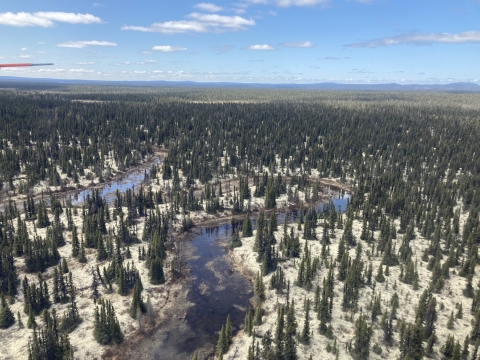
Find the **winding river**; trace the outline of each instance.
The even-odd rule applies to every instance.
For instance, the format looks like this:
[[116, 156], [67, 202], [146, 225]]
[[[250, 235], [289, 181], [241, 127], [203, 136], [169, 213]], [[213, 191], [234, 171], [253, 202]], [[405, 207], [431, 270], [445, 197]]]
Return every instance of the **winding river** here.
[[[236, 334], [244, 322], [245, 312], [249, 305], [249, 300], [253, 295], [251, 282], [236, 270], [232, 264], [225, 246], [231, 237], [232, 228], [229, 219], [225, 219], [225, 223], [218, 226], [197, 228], [191, 240], [186, 242], [187, 266], [189, 272], [187, 278], [188, 291], [182, 309], [186, 309], [183, 314], [173, 313], [169, 314], [163, 319], [162, 328], [155, 332], [151, 338], [147, 339], [136, 349], [138, 358], [147, 359], [178, 360], [190, 360], [197, 351], [200, 358], [213, 359], [214, 347], [218, 338], [218, 332], [229, 314]], [[139, 187], [148, 173], [152, 163], [150, 167], [142, 166], [126, 174], [117, 180], [111, 181], [99, 188], [101, 196], [106, 198], [109, 203], [114, 199], [116, 191], [125, 192], [127, 188]], [[349, 195], [344, 193], [338, 193], [331, 199], [336, 209], [345, 210]], [[68, 195], [73, 204], [81, 204], [87, 195], [91, 193], [91, 189], [87, 189]], [[287, 221], [293, 222], [297, 221], [298, 211], [279, 212], [276, 220], [281, 224], [287, 215]], [[316, 207], [317, 211], [321, 211], [324, 203], [318, 203]], [[153, 163], [160, 164], [160, 158], [156, 158]], [[252, 226], [256, 228], [256, 221], [252, 218]]]

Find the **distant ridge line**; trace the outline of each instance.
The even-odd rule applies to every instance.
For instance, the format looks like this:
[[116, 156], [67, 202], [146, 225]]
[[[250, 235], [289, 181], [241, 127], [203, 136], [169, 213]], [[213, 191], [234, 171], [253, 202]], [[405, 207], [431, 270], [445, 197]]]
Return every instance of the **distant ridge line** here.
[[347, 84], [330, 82], [309, 84], [291, 84], [287, 83], [281, 84], [247, 83], [221, 82], [168, 81], [119, 81], [52, 79], [48, 78], [32, 78], [10, 77], [0, 76], [0, 88], [7, 83], [10, 88], [15, 82], [20, 84], [31, 83], [43, 83], [73, 85], [98, 85], [121, 86], [142, 86], [149, 87], [153, 86], [164, 87], [189, 87], [212, 88], [240, 88], [273, 89], [323, 90], [339, 90], [362, 91], [428, 91], [451, 92], [480, 92], [480, 85], [468, 82], [461, 82], [445, 84], [407, 84], [405, 85], [396, 83], [378, 84]]

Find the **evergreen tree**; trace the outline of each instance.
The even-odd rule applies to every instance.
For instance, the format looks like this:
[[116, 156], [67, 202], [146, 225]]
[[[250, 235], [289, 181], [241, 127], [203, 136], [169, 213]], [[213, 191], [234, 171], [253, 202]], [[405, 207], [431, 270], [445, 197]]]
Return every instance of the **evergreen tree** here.
[[262, 324], [262, 320], [263, 312], [262, 305], [263, 304], [259, 303], [256, 308], [255, 311], [254, 325], [257, 326], [261, 325]]
[[150, 274], [150, 280], [151, 284], [156, 285], [162, 284], [166, 281], [165, 280], [163, 269], [163, 264], [162, 260], [158, 257], [151, 262], [149, 276]]
[[11, 326], [15, 323], [15, 318], [8, 304], [7, 303], [3, 294], [1, 294], [1, 304], [2, 308], [0, 311], [0, 327], [1, 329], [5, 329]]
[[405, 329], [401, 335], [400, 348], [401, 358], [405, 358], [407, 356], [413, 360], [418, 359], [422, 359], [424, 351], [423, 347], [424, 331], [422, 324], [418, 320], [415, 324], [411, 324], [407, 325]]
[[99, 300], [100, 309], [96, 305], [94, 316], [94, 328], [93, 332], [95, 340], [101, 344], [105, 345], [113, 343], [119, 343], [124, 340], [124, 336], [121, 330], [117, 317], [116, 317], [114, 308], [108, 300]]
[[309, 309], [310, 311], [309, 299], [306, 299], [307, 302], [305, 310], [305, 316], [303, 329], [300, 338], [302, 343], [307, 344], [310, 342], [310, 328]]
[[275, 355], [277, 359], [281, 359], [283, 357], [285, 348], [285, 340], [284, 329], [285, 325], [284, 312], [285, 308], [282, 304], [277, 310], [277, 320], [276, 324], [277, 324], [275, 332], [274, 342], [275, 344]]
[[297, 348], [295, 338], [296, 337], [297, 323], [295, 317], [295, 305], [293, 299], [288, 308], [285, 325], [285, 360], [293, 360], [297, 358]]
[[253, 325], [253, 320], [252, 309], [253, 308], [249, 307], [246, 313], [245, 318], [244, 330], [247, 335], [250, 336], [252, 335]]
[[381, 283], [385, 282], [385, 278], [383, 272], [383, 267], [381, 263], [380, 263], [375, 280], [380, 283]]
[[354, 341], [352, 355], [355, 359], [368, 359], [369, 355], [370, 347], [370, 342], [372, 334], [372, 328], [367, 323], [365, 315], [360, 315], [357, 319], [355, 324]]
[[141, 296], [141, 292], [142, 290], [140, 281], [136, 281], [135, 284], [133, 294], [132, 301], [129, 312], [130, 316], [134, 319], [136, 319], [138, 310], [142, 311], [140, 312], [144, 314], [147, 310], [146, 306]]
[[437, 319], [436, 306], [436, 300], [433, 296], [429, 301], [426, 310], [425, 318], [424, 333], [424, 338], [429, 338], [435, 330], [435, 323]]
[[257, 272], [257, 274], [254, 281], [254, 293], [255, 295], [258, 299], [261, 302], [265, 301], [265, 289], [262, 277], [261, 278], [260, 273]]
[[78, 237], [77, 231], [77, 227], [75, 226], [73, 226], [72, 231], [72, 257], [77, 257], [80, 253], [80, 243]]
[[229, 245], [229, 248], [232, 249], [243, 246], [242, 245], [242, 241], [240, 239], [238, 232], [238, 230], [234, 232], [233, 232], [231, 241]]
[[86, 257], [84, 243], [83, 238], [82, 238], [80, 250], [79, 261], [81, 263], [85, 263], [87, 262], [87, 258]]
[[28, 345], [29, 359], [40, 359], [44, 360], [51, 359], [56, 359], [73, 360], [73, 356], [74, 352], [69, 339], [68, 334], [61, 335], [57, 328], [57, 321], [55, 309], [53, 309], [51, 314], [45, 310], [44, 315], [44, 321], [45, 325], [44, 329], [38, 331], [34, 328], [33, 338], [29, 339]]
[[249, 237], [253, 236], [253, 230], [252, 225], [248, 212], [247, 213], [245, 219], [243, 223], [242, 232], [242, 237]]

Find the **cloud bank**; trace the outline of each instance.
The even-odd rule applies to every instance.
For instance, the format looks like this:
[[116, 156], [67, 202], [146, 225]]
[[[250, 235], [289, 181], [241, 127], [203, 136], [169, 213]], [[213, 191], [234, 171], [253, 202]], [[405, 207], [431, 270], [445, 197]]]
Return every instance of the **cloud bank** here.
[[60, 22], [74, 24], [94, 24], [103, 23], [100, 18], [90, 14], [86, 14], [59, 12], [37, 12], [33, 13], [21, 12], [15, 13], [8, 12], [4, 13], [0, 13], [0, 25], [22, 27], [29, 26], [52, 27], [54, 26], [56, 22]]
[[194, 6], [196, 8], [203, 11], [212, 12], [212, 13], [215, 12], [221, 11], [223, 8], [212, 3], [206, 3], [202, 2]]
[[281, 46], [285, 47], [304, 48], [313, 48], [314, 46], [314, 44], [309, 41], [304, 41], [306, 42], [288, 42], [280, 44]]
[[249, 50], [262, 50], [271, 51], [276, 49], [272, 46], [267, 44], [255, 44], [257, 45], [252, 45], [246, 48]]
[[473, 43], [480, 43], [480, 31], [468, 31], [455, 34], [445, 33], [417, 34], [403, 34], [391, 37], [386, 37], [358, 43], [345, 44], [344, 47], [365, 48], [374, 48], [388, 46], [405, 44], [426, 45], [430, 45], [434, 43], [454, 44]]
[[155, 51], [168, 52], [172, 52], [183, 51], [187, 50], [187, 48], [175, 46], [166, 45], [162, 46], [155, 46], [151, 49]]
[[175, 34], [193, 32], [201, 33], [210, 32], [219, 32], [245, 30], [249, 26], [254, 26], [256, 22], [252, 19], [248, 19], [238, 16], [230, 16], [214, 14], [204, 14], [195, 12], [186, 16], [191, 20], [170, 21], [151, 24], [149, 27], [137, 26], [128, 26], [126, 25], [121, 27], [122, 30], [128, 30], [144, 32], [156, 32], [166, 34]]
[[286, 7], [297, 6], [301, 7], [308, 6], [315, 6], [321, 4], [325, 4], [329, 2], [329, 0], [275, 0], [271, 1], [267, 0], [249, 0], [249, 3], [258, 4], [263, 4], [274, 3], [278, 6], [282, 7]]
[[58, 47], [77, 48], [84, 48], [88, 46], [117, 46], [117, 44], [113, 42], [103, 41], [98, 41], [95, 40], [91, 41], [68, 41], [57, 45]]

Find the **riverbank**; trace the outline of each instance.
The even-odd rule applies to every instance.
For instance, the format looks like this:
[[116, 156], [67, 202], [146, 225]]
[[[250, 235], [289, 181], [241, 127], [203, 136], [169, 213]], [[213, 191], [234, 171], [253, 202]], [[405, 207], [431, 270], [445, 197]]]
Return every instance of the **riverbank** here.
[[[155, 148], [154, 153], [150, 155], [139, 164], [135, 166], [122, 171], [114, 166], [114, 173], [109, 177], [100, 182], [99, 178], [92, 180], [88, 180], [82, 177], [75, 186], [69, 186], [59, 187], [49, 186], [44, 182], [35, 186], [29, 193], [34, 201], [40, 201], [43, 195], [45, 200], [49, 200], [50, 194], [54, 194], [59, 200], [66, 199], [70, 200], [79, 199], [76, 203], [80, 205], [83, 198], [82, 194], [90, 193], [93, 189], [100, 189], [110, 187], [116, 183], [122, 181], [135, 173], [142, 173], [151, 168], [151, 166], [159, 164], [161, 160], [168, 156], [168, 149], [160, 148]], [[27, 200], [27, 194], [19, 194], [15, 191], [5, 191], [0, 199], [0, 212], [9, 200], [16, 202], [18, 208], [23, 212], [23, 202]], [[63, 181], [70, 181], [65, 174], [61, 175]], [[18, 186], [20, 179], [14, 183]]]
[[[297, 334], [302, 334], [305, 322], [305, 301], [308, 300], [310, 305], [309, 321], [310, 339], [308, 343], [297, 342], [297, 360], [316, 359], [320, 353], [323, 360], [351, 359], [351, 355], [346, 348], [354, 342], [355, 321], [363, 312], [371, 323], [372, 301], [375, 295], [380, 297], [381, 310], [388, 309], [395, 293], [400, 297], [396, 318], [411, 323], [415, 323], [415, 311], [421, 295], [430, 285], [432, 273], [427, 267], [427, 263], [421, 260], [424, 249], [429, 247], [430, 241], [415, 230], [415, 240], [411, 242], [412, 256], [418, 276], [418, 289], [401, 281], [401, 266], [391, 266], [388, 272], [383, 265], [385, 282], [377, 281], [373, 291], [369, 286], [360, 287], [357, 309], [344, 310], [342, 305], [344, 282], [337, 279], [339, 263], [335, 261], [332, 315], [332, 333], [330, 337], [319, 333], [320, 324], [315, 309], [315, 290], [318, 285], [323, 290], [323, 279], [327, 277], [329, 267], [326, 262], [336, 258], [344, 229], [335, 229], [335, 234], [329, 233], [330, 243], [326, 259], [322, 259], [322, 251], [321, 240], [303, 240], [303, 232], [297, 228], [297, 223], [288, 223], [289, 232], [292, 227], [294, 236], [299, 236], [302, 250], [307, 245], [312, 258], [319, 257], [320, 264], [310, 289], [297, 285], [301, 258], [285, 260], [278, 264], [283, 270], [286, 281], [290, 282], [289, 300], [295, 302], [295, 314], [297, 326]], [[469, 306], [465, 301], [463, 291], [466, 285], [466, 278], [458, 276], [461, 266], [456, 266], [449, 270], [449, 278], [445, 279], [443, 291], [433, 294], [437, 302], [437, 314], [436, 341], [433, 348], [433, 357], [441, 356], [441, 346], [445, 344], [448, 336], [453, 334], [461, 342], [470, 333], [473, 317], [464, 310], [463, 318], [454, 318], [453, 328], [449, 328], [448, 324], [451, 314], [457, 314], [460, 302], [463, 298], [463, 309]], [[256, 339], [261, 345], [262, 337], [269, 332], [274, 336], [277, 326], [277, 311], [280, 306], [285, 304], [287, 299], [287, 290], [279, 291], [271, 288], [270, 283], [273, 273], [262, 278], [265, 288], [265, 300], [262, 304], [263, 315], [261, 325], [255, 326]], [[399, 323], [394, 321], [394, 341], [389, 345], [384, 342], [380, 313], [372, 326], [373, 330], [369, 359], [397, 359], [400, 355]], [[261, 263], [257, 262], [257, 253], [253, 250], [256, 233], [255, 229], [253, 236], [240, 239], [244, 245], [229, 252], [237, 269], [252, 279], [261, 269]], [[382, 262], [382, 255], [374, 251], [372, 245], [360, 239], [362, 231], [362, 218], [354, 218], [352, 226], [352, 232], [357, 242], [361, 244], [363, 250], [360, 258], [364, 263], [364, 269], [372, 263], [374, 279]], [[235, 360], [246, 359], [253, 339], [241, 330], [234, 338], [228, 352], [222, 356], [224, 360]], [[393, 249], [399, 249], [403, 238], [399, 233], [392, 243]], [[465, 222], [469, 212], [462, 212], [460, 218], [460, 228]], [[274, 233], [277, 242], [283, 237], [283, 228]], [[352, 260], [357, 256], [355, 247], [349, 249], [349, 255]], [[316, 234], [322, 234], [323, 230], [322, 224], [317, 224]], [[473, 283], [477, 284], [480, 280], [478, 272], [473, 276]], [[380, 237], [380, 231], [376, 230], [373, 235], [376, 240]], [[396, 220], [393, 224], [398, 230], [400, 221]], [[333, 349], [335, 343], [338, 350], [338, 355]], [[474, 351], [471, 344], [469, 352]], [[345, 224], [346, 217], [344, 213], [343, 218]]]
[[[100, 271], [109, 265], [109, 261], [96, 261], [96, 250], [86, 249], [87, 264], [83, 264], [71, 256], [71, 231], [64, 230], [63, 234], [66, 239], [66, 245], [59, 248], [60, 255], [67, 263], [72, 275], [74, 285], [77, 289], [77, 305], [83, 321], [69, 336], [75, 352], [75, 358], [82, 359], [115, 358], [121, 359], [134, 358], [142, 358], [149, 359], [158, 352], [161, 344], [173, 343], [175, 338], [179, 344], [187, 333], [191, 340], [190, 350], [196, 347], [200, 348], [200, 358], [212, 357], [218, 331], [229, 313], [235, 313], [237, 328], [241, 325], [248, 301], [243, 305], [228, 309], [217, 315], [217, 322], [203, 332], [209, 337], [201, 340], [192, 330], [192, 324], [203, 315], [197, 310], [189, 312], [203, 295], [207, 298], [217, 290], [221, 291], [224, 284], [208, 288], [208, 283], [201, 284], [204, 277], [212, 276], [220, 281], [224, 274], [231, 274], [232, 264], [222, 244], [216, 244], [221, 252], [220, 261], [212, 261], [200, 267], [209, 270], [207, 275], [192, 276], [191, 271], [194, 265], [190, 264], [189, 268], [185, 267], [180, 278], [172, 278], [168, 267], [164, 268], [167, 281], [164, 285], [151, 285], [148, 280], [149, 269], [145, 266], [145, 262], [138, 259], [137, 253], [145, 243], [134, 244], [129, 247], [133, 259], [126, 260], [136, 267], [142, 279], [144, 290], [142, 294], [145, 300], [150, 297], [153, 309], [158, 316], [154, 323], [148, 316], [141, 319], [133, 319], [128, 315], [132, 296], [120, 296], [115, 289], [112, 293], [105, 287], [99, 286], [100, 296], [110, 301], [114, 307], [126, 341], [120, 345], [102, 346], [93, 339], [93, 316], [95, 307], [91, 288], [93, 272], [98, 265]], [[240, 222], [246, 214], [231, 215], [231, 209], [215, 214], [208, 214], [204, 211], [191, 212], [189, 215], [196, 225], [192, 232], [181, 231], [181, 216], [177, 215], [173, 227], [174, 246], [167, 256], [166, 265], [178, 254], [184, 243], [182, 256], [186, 264], [206, 257], [197, 253], [190, 241], [207, 227], [219, 227], [231, 221], [232, 217]], [[25, 328], [19, 329], [16, 325], [2, 333], [6, 346], [3, 352], [6, 359], [15, 359], [28, 353], [27, 346], [33, 330]], [[128, 180], [130, 175], [138, 173], [134, 183], [136, 190], [143, 179], [144, 171], [149, 169], [158, 159], [154, 158], [118, 176], [128, 183], [122, 188], [123, 192], [133, 184]], [[20, 279], [27, 278], [30, 283], [38, 283], [37, 275], [26, 273], [23, 257], [15, 259]], [[278, 204], [277, 212], [298, 210], [299, 205], [289, 204], [285, 194], [276, 200]], [[20, 313], [23, 324], [28, 322], [23, 310], [23, 294], [19, 294], [11, 308], [14, 314]], [[48, 230], [35, 228], [32, 221], [27, 221], [27, 230], [31, 239], [37, 236], [46, 239]], [[162, 191], [165, 195], [173, 180], [157, 182], [149, 181], [153, 191]], [[253, 215], [264, 207], [264, 198], [253, 198], [250, 202]], [[49, 267], [42, 275], [51, 290], [53, 285], [53, 267]], [[145, 218], [139, 217], [133, 230], [141, 240]], [[72, 216], [73, 224], [81, 231], [83, 224], [81, 210]], [[170, 212], [172, 204], [163, 202], [156, 207], [163, 214]], [[66, 309], [67, 304], [55, 304], [49, 309], [55, 309], [60, 317]], [[233, 192], [225, 191], [219, 200], [228, 204]], [[90, 187], [86, 191], [90, 192], [92, 188], [107, 189], [113, 182], [108, 182]], [[118, 229], [118, 220], [106, 223], [108, 228]], [[60, 222], [67, 224], [67, 217], [64, 211], [60, 216]], [[236, 181], [233, 177], [221, 180], [223, 184]], [[170, 349], [172, 360], [177, 352], [182, 356], [180, 351]], [[197, 182], [196, 186], [198, 197], [202, 187]], [[235, 297], [221, 303], [234, 303]], [[126, 255], [126, 248], [122, 247], [121, 254]], [[69, 196], [69, 192], [56, 195]], [[243, 279], [245, 274], [237, 273]], [[92, 344], [87, 347], [82, 345], [86, 343]], [[249, 188], [253, 192], [253, 182]], [[231, 290], [229, 295], [236, 295]], [[127, 213], [126, 206], [122, 212]], [[299, 198], [304, 195], [300, 191]], [[208, 344], [206, 348], [201, 346]]]

